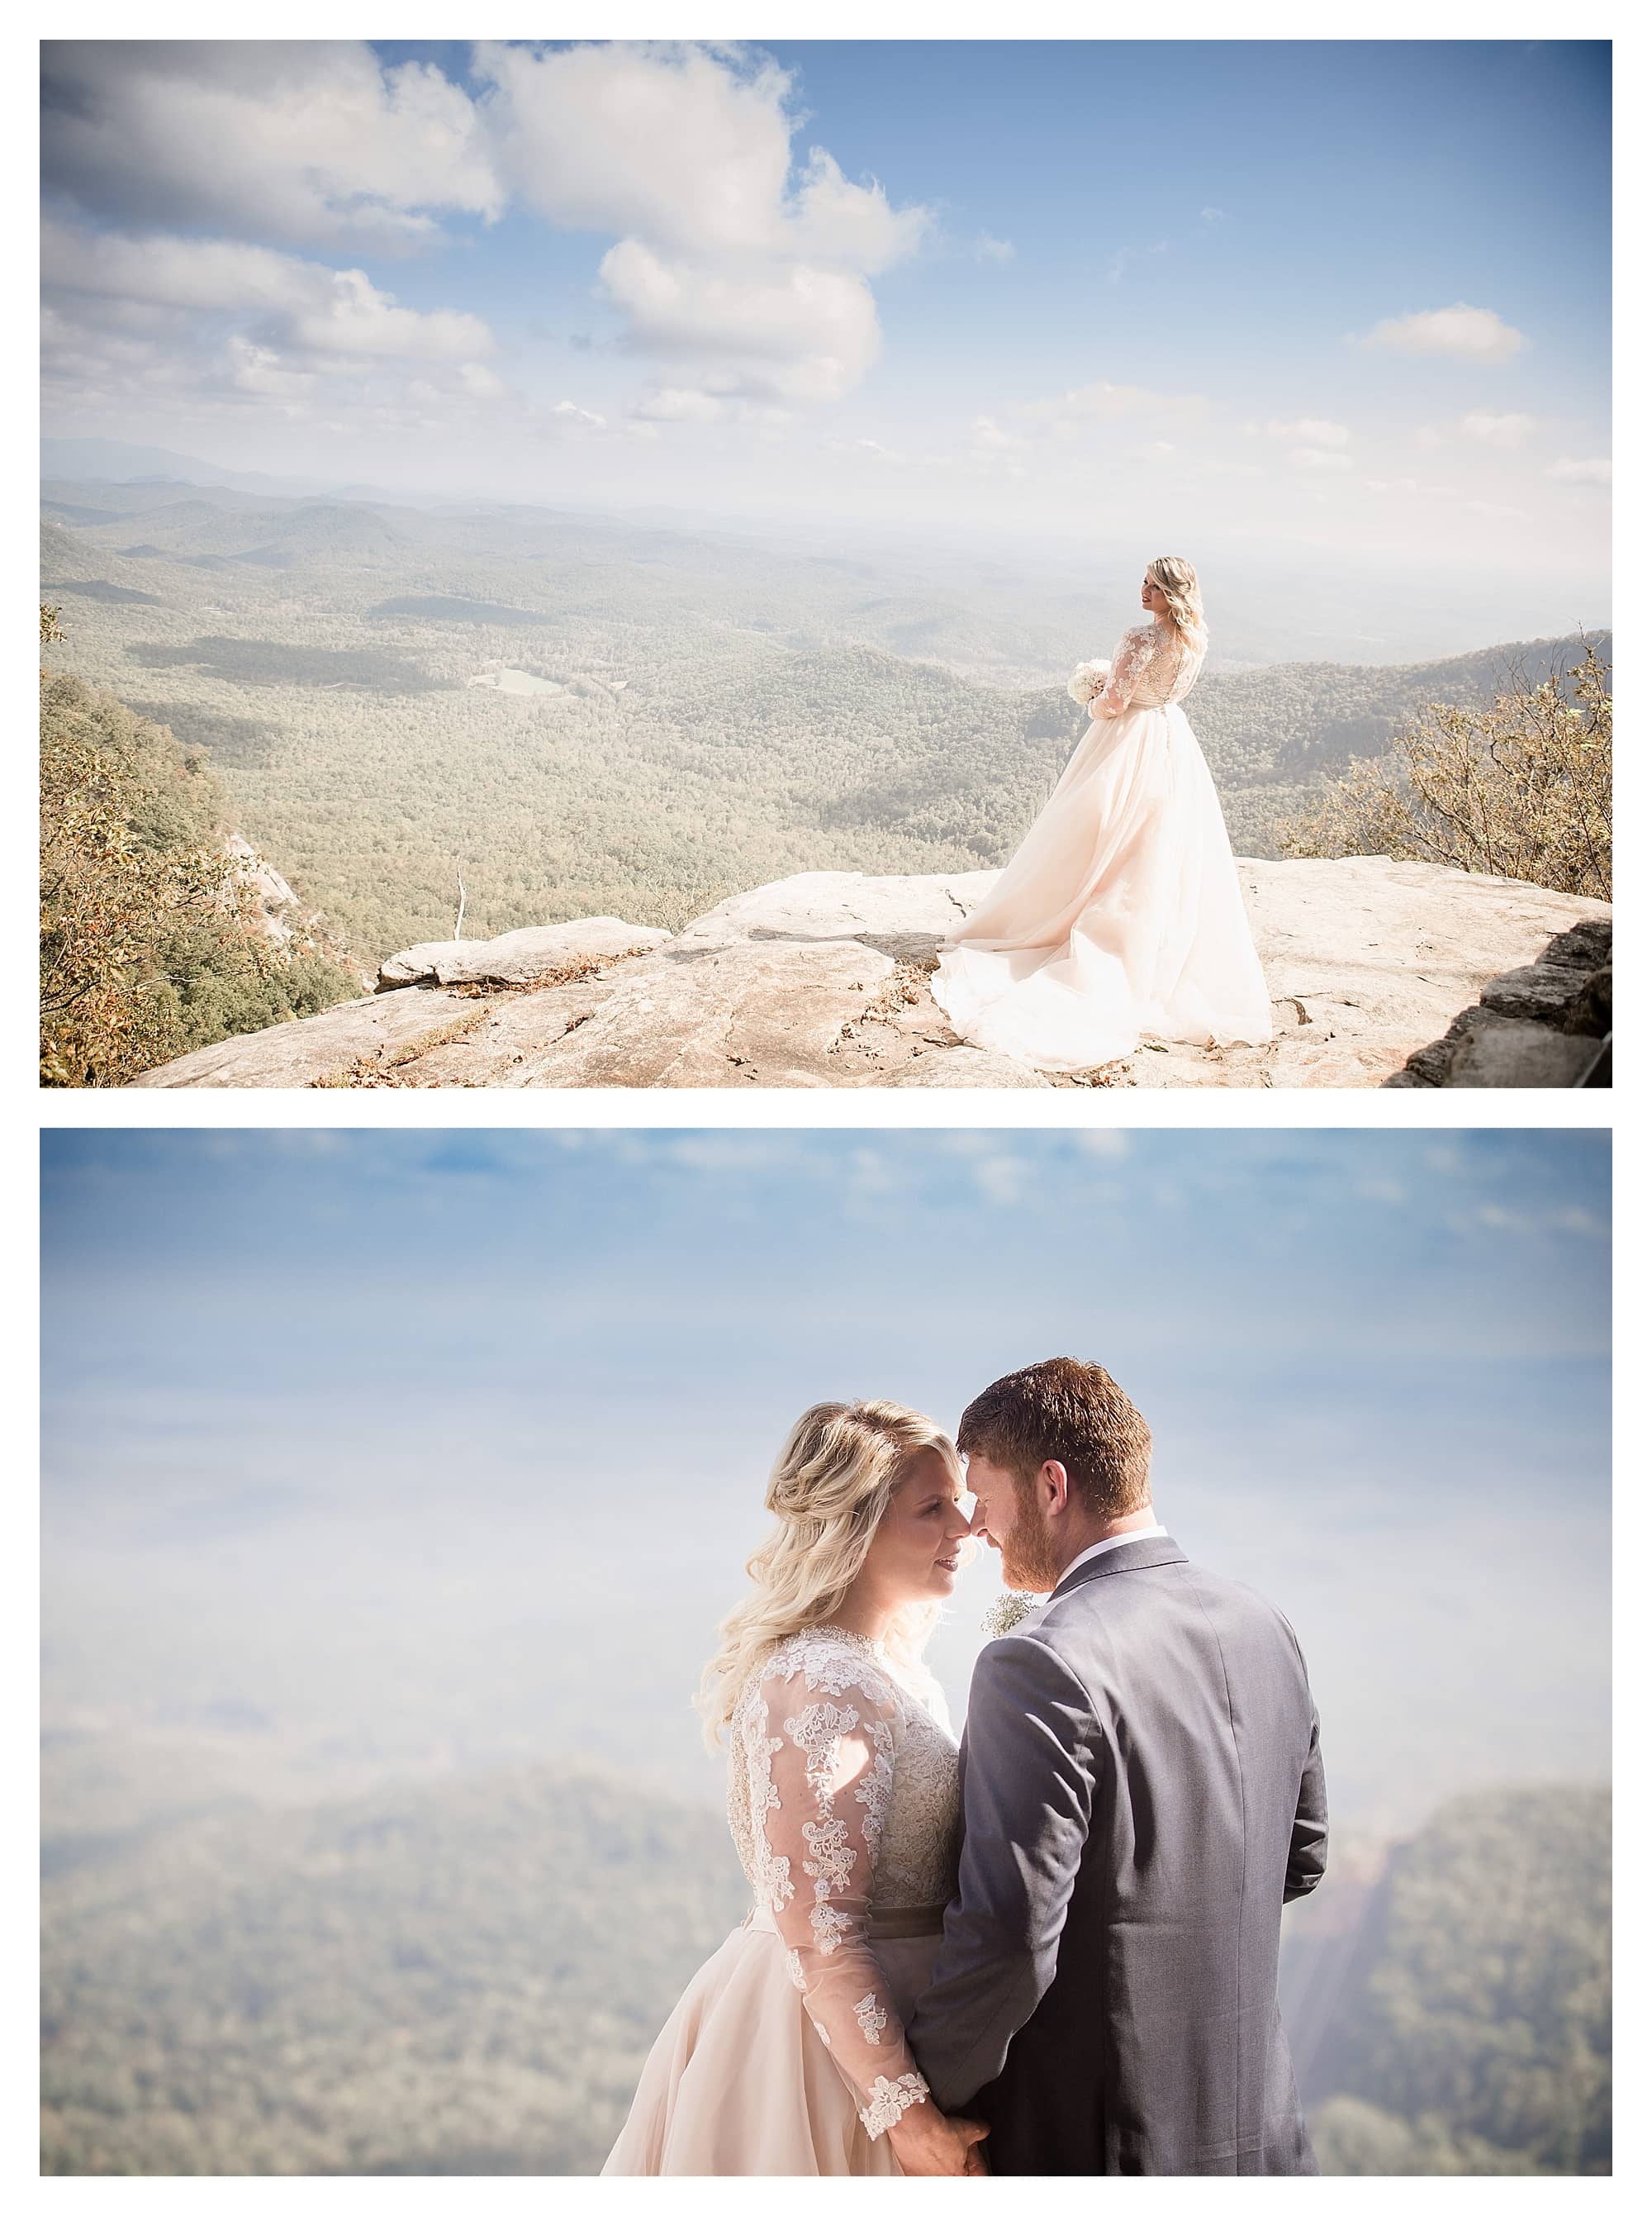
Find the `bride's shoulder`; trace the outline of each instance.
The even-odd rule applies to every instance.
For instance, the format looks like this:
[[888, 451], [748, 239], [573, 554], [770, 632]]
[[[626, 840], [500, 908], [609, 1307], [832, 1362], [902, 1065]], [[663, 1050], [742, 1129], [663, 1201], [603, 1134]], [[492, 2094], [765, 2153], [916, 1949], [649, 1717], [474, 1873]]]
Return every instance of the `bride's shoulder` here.
[[886, 1657], [869, 1639], [829, 1626], [814, 1626], [795, 1632], [778, 1642], [758, 1667], [760, 1680], [801, 1680], [806, 1689], [840, 1696], [853, 1685], [880, 1699], [894, 1699], [894, 1684]]

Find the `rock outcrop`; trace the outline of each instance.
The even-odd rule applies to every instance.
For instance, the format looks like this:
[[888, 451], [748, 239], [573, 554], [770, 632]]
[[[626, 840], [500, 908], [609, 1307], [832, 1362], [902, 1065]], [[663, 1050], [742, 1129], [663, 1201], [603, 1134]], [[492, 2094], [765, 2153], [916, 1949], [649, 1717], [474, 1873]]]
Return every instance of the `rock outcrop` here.
[[519, 986], [532, 984], [568, 965], [609, 960], [628, 954], [645, 952], [671, 939], [671, 933], [605, 917], [561, 925], [521, 928], [488, 941], [456, 940], [421, 943], [388, 958], [378, 970], [378, 988], [381, 992], [410, 985], [470, 983]]
[[734, 897], [668, 937], [608, 918], [508, 933], [495, 942], [436, 943], [391, 957], [373, 996], [185, 1056], [137, 1080], [156, 1086], [390, 1085], [532, 1087], [720, 1087], [1373, 1086], [1391, 1080], [1504, 972], [1539, 963], [1557, 935], [1611, 913], [1603, 903], [1435, 866], [1365, 856], [1339, 860], [1240, 861], [1239, 874], [1275, 1008], [1276, 1035], [1267, 1047], [1227, 1049], [1146, 1043], [1131, 1056], [1074, 1079], [1033, 1072], [959, 1041], [927, 989], [943, 935], [980, 900], [995, 873], [895, 877], [809, 872]]
[[1604, 1086], [1611, 1083], [1612, 926], [1610, 917], [1589, 917], [1552, 939], [1536, 962], [1495, 976], [1483, 989], [1478, 1004], [1461, 1013], [1443, 1037], [1412, 1054], [1401, 1071], [1386, 1081], [1391, 1086], [1499, 1088]]
[[224, 851], [238, 865], [240, 878], [255, 891], [259, 901], [264, 933], [278, 946], [289, 945], [295, 935], [292, 918], [298, 914], [298, 897], [286, 880], [241, 834], [233, 832], [224, 840]]

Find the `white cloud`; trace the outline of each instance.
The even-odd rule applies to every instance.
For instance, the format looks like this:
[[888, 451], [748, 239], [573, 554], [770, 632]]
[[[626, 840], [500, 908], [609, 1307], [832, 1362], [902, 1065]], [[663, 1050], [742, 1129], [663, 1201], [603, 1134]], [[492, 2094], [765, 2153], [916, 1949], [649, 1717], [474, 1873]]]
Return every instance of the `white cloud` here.
[[857, 385], [881, 350], [881, 333], [869, 279], [917, 250], [933, 225], [932, 211], [921, 206], [894, 209], [875, 180], [851, 182], [826, 149], [811, 147], [799, 182], [792, 182], [792, 77], [767, 58], [730, 48], [627, 41], [554, 51], [483, 43], [475, 64], [490, 87], [482, 103], [502, 171], [530, 206], [555, 225], [620, 234], [599, 264], [599, 292], [623, 318], [627, 345], [696, 369], [679, 389], [808, 402], [834, 402]]
[[1537, 419], [1530, 415], [1514, 413], [1495, 416], [1484, 412], [1471, 412], [1462, 419], [1459, 428], [1465, 435], [1495, 447], [1512, 449], [1524, 445], [1537, 427]]
[[1013, 451], [1025, 445], [1025, 440], [1005, 431], [992, 416], [981, 416], [973, 419], [970, 428], [970, 445], [978, 453], [1000, 453]]
[[42, 48], [43, 182], [46, 190], [127, 225], [215, 227], [287, 243], [337, 243], [403, 252], [438, 236], [438, 210], [496, 217], [504, 200], [478, 116], [466, 94], [431, 64], [382, 65], [367, 45], [347, 41], [48, 40]]
[[1365, 342], [1415, 354], [1453, 356], [1483, 361], [1503, 360], [1526, 348], [1530, 341], [1492, 311], [1459, 303], [1450, 307], [1382, 321], [1366, 336]]
[[973, 249], [974, 258], [979, 262], [1007, 262], [1014, 258], [1016, 249], [1011, 242], [998, 238], [983, 231], [978, 237]]
[[1033, 1165], [1026, 1158], [1006, 1153], [981, 1155], [970, 1163], [970, 1173], [979, 1192], [993, 1205], [1011, 1207], [1025, 1198], [1035, 1181]]
[[1446, 442], [1443, 434], [1433, 426], [1422, 426], [1415, 434], [1415, 443], [1425, 451], [1435, 451], [1442, 447]]
[[[811, 261], [839, 262], [867, 274], [877, 274], [918, 251], [933, 225], [932, 211], [920, 204], [900, 210], [891, 209], [881, 185], [851, 183], [831, 155], [817, 146], [810, 150], [808, 172], [796, 194], [795, 212], [789, 212], [773, 242], [783, 251], [805, 254]], [[990, 242], [1000, 259], [1014, 251], [1005, 243]]]
[[1016, 410], [1033, 427], [1061, 437], [1072, 437], [1086, 424], [1137, 417], [1168, 416], [1179, 422], [1204, 414], [1207, 403], [1198, 396], [1171, 396], [1141, 387], [1114, 385], [1102, 379], [1051, 398], [1018, 405]]
[[1110, 1160], [1120, 1160], [1128, 1155], [1132, 1149], [1132, 1141], [1129, 1133], [1111, 1128], [1073, 1132], [1072, 1142], [1080, 1151]]
[[660, 388], [648, 393], [634, 404], [629, 411], [634, 417], [657, 422], [709, 422], [721, 420], [728, 412], [725, 403], [709, 393], [679, 388]]
[[316, 372], [294, 369], [284, 364], [281, 357], [272, 350], [260, 347], [241, 335], [232, 333], [226, 343], [230, 381], [238, 391], [273, 402], [283, 414], [295, 413], [310, 399], [316, 382]]
[[1550, 465], [1545, 473], [1549, 477], [1563, 482], [1585, 483], [1610, 486], [1612, 479], [1612, 465], [1610, 458], [1596, 457], [1575, 459], [1563, 458]]
[[476, 48], [474, 69], [491, 86], [482, 102], [501, 164], [514, 189], [542, 215], [560, 226], [640, 237], [669, 250], [689, 254], [772, 249], [784, 210], [792, 126], [783, 107], [791, 86], [788, 74], [766, 59], [743, 72], [703, 48], [628, 42], [547, 50], [488, 42]]
[[1291, 440], [1299, 444], [1334, 450], [1346, 448], [1351, 442], [1352, 434], [1348, 427], [1331, 421], [1303, 418], [1287, 422], [1274, 421], [1268, 424], [1268, 433], [1272, 437]]
[[731, 267], [685, 258], [668, 262], [639, 240], [627, 238], [604, 255], [598, 275], [605, 297], [626, 317], [628, 342], [642, 349], [679, 360], [722, 361], [726, 388], [758, 397], [815, 401], [838, 400], [857, 383], [881, 350], [875, 304], [866, 281], [851, 273], [800, 264]]
[[459, 381], [465, 391], [478, 399], [497, 401], [506, 397], [507, 388], [500, 379], [483, 364], [473, 361], [461, 364], [458, 372]]
[[1301, 446], [1293, 450], [1290, 459], [1294, 465], [1310, 471], [1347, 471], [1353, 467], [1352, 457], [1345, 453], [1333, 452], [1319, 446]]
[[42, 231], [42, 267], [48, 293], [204, 314], [241, 313], [262, 320], [261, 342], [310, 353], [434, 360], [473, 360], [492, 350], [494, 338], [487, 325], [473, 316], [451, 311], [415, 311], [397, 306], [394, 296], [374, 287], [361, 270], [338, 270], [261, 247], [227, 241], [164, 237], [135, 239], [112, 233], [90, 237], [48, 222]]
[[1216, 224], [1228, 220], [1226, 212], [1219, 207], [1206, 206], [1200, 209], [1200, 219], [1206, 224]]

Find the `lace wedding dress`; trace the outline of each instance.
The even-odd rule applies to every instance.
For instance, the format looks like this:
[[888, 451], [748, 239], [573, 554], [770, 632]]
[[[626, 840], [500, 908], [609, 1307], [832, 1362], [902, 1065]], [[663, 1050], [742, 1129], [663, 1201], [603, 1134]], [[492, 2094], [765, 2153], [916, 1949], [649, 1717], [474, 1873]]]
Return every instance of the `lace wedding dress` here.
[[1026, 839], [978, 908], [953, 927], [931, 987], [959, 1037], [1043, 1071], [1079, 1070], [1132, 1054], [1145, 1036], [1180, 1042], [1266, 1044], [1272, 1032], [1270, 1000], [1251, 937], [1224, 821], [1207, 765], [1182, 707], [1205, 656], [1167, 620], [1127, 631], [1115, 650], [1096, 716]]
[[897, 1681], [881, 1649], [863, 1637], [823, 1627], [788, 1638], [751, 1675], [732, 1719], [728, 1814], [754, 1902], [745, 1921], [693, 1978], [648, 2057], [630, 2111], [603, 2175], [900, 2175], [885, 2133], [928, 2089], [905, 2041], [904, 2024], [927, 1983], [955, 1875], [959, 1839], [957, 1755], [937, 1690], [929, 1705]]

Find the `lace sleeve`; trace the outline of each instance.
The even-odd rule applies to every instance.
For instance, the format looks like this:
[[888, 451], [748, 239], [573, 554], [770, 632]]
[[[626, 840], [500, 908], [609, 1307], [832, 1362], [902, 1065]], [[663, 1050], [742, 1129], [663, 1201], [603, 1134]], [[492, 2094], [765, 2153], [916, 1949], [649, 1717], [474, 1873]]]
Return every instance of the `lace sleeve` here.
[[1090, 705], [1091, 716], [1124, 716], [1138, 678], [1154, 656], [1154, 637], [1150, 631], [1127, 631], [1115, 646], [1108, 680]]
[[1127, 629], [1115, 648], [1107, 682], [1090, 705], [1091, 718], [1110, 717], [1121, 714], [1128, 705], [1137, 679], [1151, 656], [1154, 642], [1151, 632]]
[[792, 1979], [812, 2022], [853, 2093], [863, 2127], [875, 2139], [928, 2093], [865, 1936], [870, 1892], [893, 1782], [898, 1709], [873, 1671], [864, 1671], [845, 1684], [841, 1671], [821, 1676], [803, 1667], [765, 1683], [769, 1794], [762, 1822], [771, 1901]]

